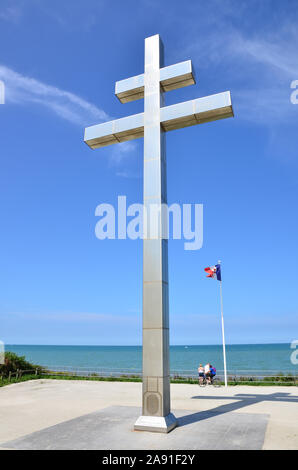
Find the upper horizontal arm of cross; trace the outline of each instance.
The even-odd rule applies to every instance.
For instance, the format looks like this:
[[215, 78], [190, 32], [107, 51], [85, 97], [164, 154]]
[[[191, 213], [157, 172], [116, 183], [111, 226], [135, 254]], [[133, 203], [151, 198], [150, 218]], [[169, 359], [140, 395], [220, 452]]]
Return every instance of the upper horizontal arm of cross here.
[[[190, 85], [195, 84], [195, 78], [192, 66], [191, 60], [187, 60], [170, 66], [164, 67], [160, 69], [160, 83], [163, 91], [168, 91], [184, 87]], [[128, 102], [144, 98], [144, 74], [143, 74], [132, 77], [116, 82], [115, 89], [115, 94], [122, 103]]]

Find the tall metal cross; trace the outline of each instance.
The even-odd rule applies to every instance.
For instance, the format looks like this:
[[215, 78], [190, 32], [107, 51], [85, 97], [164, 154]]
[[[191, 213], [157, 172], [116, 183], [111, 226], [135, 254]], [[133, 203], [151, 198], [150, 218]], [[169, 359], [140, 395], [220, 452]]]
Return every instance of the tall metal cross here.
[[[190, 85], [195, 83], [191, 61], [186, 61], [168, 67], [163, 67], [163, 45], [158, 34], [145, 39], [145, 73], [140, 75], [116, 82], [115, 93], [122, 104], [144, 97], [144, 113], [134, 115], [85, 128], [84, 141], [93, 149], [134, 139], [144, 136], [144, 205], [148, 212], [151, 204], [160, 205], [167, 202], [165, 132], [176, 129], [234, 116], [229, 91], [169, 106], [164, 106], [164, 92]], [[168, 432], [176, 426], [176, 419], [170, 411], [169, 327], [168, 276], [168, 240], [162, 237], [164, 221], [160, 218], [158, 237], [143, 239], [143, 391], [142, 414], [135, 423], [135, 429], [162, 432]]]

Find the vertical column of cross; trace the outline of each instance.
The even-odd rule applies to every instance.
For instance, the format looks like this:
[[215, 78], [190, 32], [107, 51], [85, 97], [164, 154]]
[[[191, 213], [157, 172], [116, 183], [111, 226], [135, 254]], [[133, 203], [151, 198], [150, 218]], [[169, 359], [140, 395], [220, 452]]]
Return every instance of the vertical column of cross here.
[[[169, 346], [169, 317], [168, 294], [168, 240], [162, 238], [162, 219], [160, 213], [157, 233], [152, 237], [150, 223], [148, 223], [147, 232], [143, 242], [143, 415], [165, 417], [170, 413]], [[163, 104], [163, 94], [160, 87], [160, 68], [163, 64], [163, 46], [159, 34], [145, 39], [144, 111], [144, 203], [149, 219], [150, 207], [167, 202], [166, 187], [166, 165], [165, 136], [160, 125], [160, 108]]]

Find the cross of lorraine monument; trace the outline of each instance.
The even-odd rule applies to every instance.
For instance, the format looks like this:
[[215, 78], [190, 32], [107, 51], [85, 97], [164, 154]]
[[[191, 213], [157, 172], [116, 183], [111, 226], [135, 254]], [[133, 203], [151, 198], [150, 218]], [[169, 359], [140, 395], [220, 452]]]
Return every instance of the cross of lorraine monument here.
[[[144, 137], [144, 206], [149, 213], [151, 204], [167, 204], [166, 179], [166, 163], [165, 132], [176, 129], [234, 116], [229, 91], [169, 106], [164, 106], [164, 92], [195, 84], [195, 80], [190, 60], [170, 66], [164, 67], [163, 60], [163, 45], [158, 34], [145, 39], [145, 73], [140, 75], [116, 82], [115, 93], [122, 104], [144, 98], [144, 113], [134, 115], [86, 128], [84, 140], [90, 148], [94, 149], [138, 138]], [[176, 418], [170, 411], [169, 327], [168, 276], [168, 240], [162, 237], [164, 221], [160, 215], [158, 238], [144, 237], [143, 244], [143, 391], [142, 414], [135, 423], [134, 429], [161, 432], [169, 432], [177, 425]]]

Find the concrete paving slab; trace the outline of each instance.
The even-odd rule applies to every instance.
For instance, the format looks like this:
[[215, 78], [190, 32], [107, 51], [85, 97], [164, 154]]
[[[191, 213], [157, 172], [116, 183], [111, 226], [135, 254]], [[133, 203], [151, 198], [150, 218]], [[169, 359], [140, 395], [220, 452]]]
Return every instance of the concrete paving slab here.
[[248, 449], [262, 449], [269, 415], [258, 413], [248, 413], [200, 411], [178, 410], [173, 411], [178, 420], [178, 427], [168, 434], [134, 431], [133, 426], [141, 411], [139, 407], [123, 406], [111, 406], [41, 430], [9, 442], [3, 443], [3, 447], [12, 449], [53, 450], [73, 449], [78, 450], [119, 449], [124, 450], [152, 449], [159, 450], [231, 449], [235, 450]]
[[[142, 383], [122, 382], [103, 382], [79, 380], [60, 380], [40, 379], [0, 387], [0, 450], [5, 449], [3, 444], [56, 425], [106, 408], [110, 406], [124, 406], [131, 407], [140, 406], [142, 387]], [[298, 450], [298, 387], [284, 386], [235, 386], [215, 388], [210, 386], [202, 388], [194, 384], [171, 384], [171, 396], [172, 410], [192, 410], [192, 413], [204, 412], [221, 413], [235, 412], [239, 414], [267, 414], [269, 417], [263, 449], [269, 449]]]

